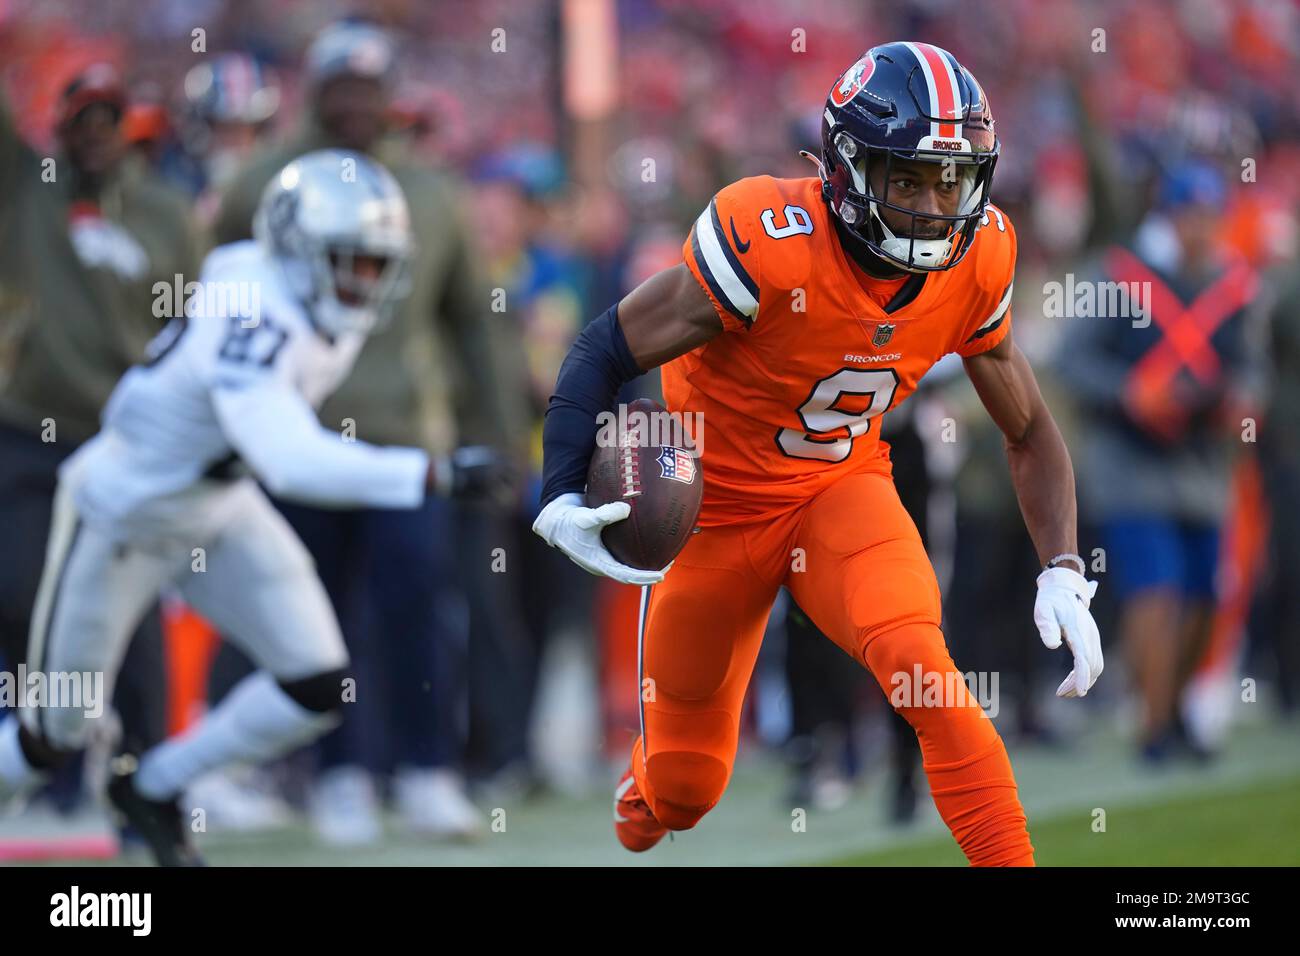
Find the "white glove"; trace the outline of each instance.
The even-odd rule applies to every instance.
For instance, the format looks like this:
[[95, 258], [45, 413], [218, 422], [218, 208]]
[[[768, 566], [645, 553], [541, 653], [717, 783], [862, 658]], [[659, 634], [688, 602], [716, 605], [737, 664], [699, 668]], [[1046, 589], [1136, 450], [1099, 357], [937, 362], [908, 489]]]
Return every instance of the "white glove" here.
[[576, 492], [562, 495], [551, 501], [541, 512], [534, 523], [533, 530], [550, 545], [559, 549], [578, 565], [593, 574], [606, 576], [623, 583], [642, 586], [662, 582], [666, 568], [659, 571], [640, 570], [618, 562], [603, 545], [600, 533], [605, 526], [627, 518], [631, 509], [627, 502], [611, 502], [594, 509], [585, 506], [583, 496]]
[[1074, 667], [1055, 693], [1062, 698], [1084, 697], [1103, 671], [1103, 660], [1098, 629], [1089, 611], [1090, 601], [1097, 589], [1097, 581], [1090, 582], [1080, 573], [1066, 567], [1055, 567], [1043, 571], [1037, 578], [1038, 591], [1034, 611], [1034, 620], [1044, 644], [1050, 649], [1057, 649], [1064, 639], [1073, 653]]

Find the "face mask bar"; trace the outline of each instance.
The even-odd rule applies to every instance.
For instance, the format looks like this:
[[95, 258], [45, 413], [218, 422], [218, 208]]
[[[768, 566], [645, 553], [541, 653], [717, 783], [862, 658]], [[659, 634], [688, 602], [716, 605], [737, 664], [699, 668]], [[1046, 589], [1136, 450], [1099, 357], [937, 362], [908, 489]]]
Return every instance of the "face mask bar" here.
[[[329, 251], [336, 298], [341, 291], [354, 300], [353, 304], [378, 309], [384, 302], [398, 298], [407, 290], [399, 289], [405, 276], [405, 256], [390, 254], [381, 255], [345, 246], [332, 246]], [[378, 277], [374, 279], [360, 278], [354, 264], [358, 255], [385, 259], [384, 264]]]
[[[396, 304], [410, 292], [410, 252], [380, 253], [345, 245], [332, 245], [323, 251], [318, 263], [320, 298], [325, 301], [332, 301], [344, 310], [360, 315], [370, 314], [375, 320], [364, 331], [368, 331], [390, 319]], [[382, 257], [386, 260], [378, 278], [365, 280], [356, 273], [355, 260], [360, 255]], [[345, 302], [340, 297], [339, 292], [346, 293], [351, 301]]]
[[[845, 165], [851, 184], [837, 211], [849, 230], [866, 244], [872, 252], [906, 270], [915, 272], [938, 271], [956, 266], [967, 253], [986, 204], [996, 153], [906, 152], [864, 145], [843, 131], [835, 136], [837, 160]], [[936, 164], [950, 158], [963, 182], [957, 213], [949, 215], [935, 213], [921, 214], [910, 208], [890, 201], [889, 192], [895, 158]], [[870, 186], [869, 173], [874, 159], [884, 163], [884, 192], [877, 197]], [[907, 229], [895, 231], [885, 221], [881, 210], [890, 210], [907, 218]], [[919, 235], [921, 222], [931, 227], [933, 223], [947, 224], [947, 229], [934, 237]]]

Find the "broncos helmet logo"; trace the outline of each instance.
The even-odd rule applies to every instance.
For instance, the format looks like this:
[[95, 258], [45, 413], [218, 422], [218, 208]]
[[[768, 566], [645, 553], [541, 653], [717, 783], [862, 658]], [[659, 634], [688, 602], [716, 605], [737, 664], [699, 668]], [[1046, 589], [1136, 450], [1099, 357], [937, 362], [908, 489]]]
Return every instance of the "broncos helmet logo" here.
[[852, 65], [843, 75], [837, 85], [831, 93], [831, 101], [838, 107], [842, 107], [855, 97], [863, 88], [870, 79], [875, 69], [874, 59], [867, 53]]

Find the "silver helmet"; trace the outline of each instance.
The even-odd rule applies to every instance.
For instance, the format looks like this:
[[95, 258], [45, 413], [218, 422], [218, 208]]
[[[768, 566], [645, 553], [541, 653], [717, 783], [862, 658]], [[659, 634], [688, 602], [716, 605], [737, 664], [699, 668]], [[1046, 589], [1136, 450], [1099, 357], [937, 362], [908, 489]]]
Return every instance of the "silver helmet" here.
[[304, 155], [286, 165], [265, 188], [254, 218], [253, 235], [268, 255], [281, 265], [292, 293], [304, 304], [319, 327], [332, 336], [346, 332], [368, 333], [389, 318], [398, 301], [409, 292], [409, 266], [415, 247], [405, 195], [391, 174], [380, 164], [359, 153], [329, 148]]

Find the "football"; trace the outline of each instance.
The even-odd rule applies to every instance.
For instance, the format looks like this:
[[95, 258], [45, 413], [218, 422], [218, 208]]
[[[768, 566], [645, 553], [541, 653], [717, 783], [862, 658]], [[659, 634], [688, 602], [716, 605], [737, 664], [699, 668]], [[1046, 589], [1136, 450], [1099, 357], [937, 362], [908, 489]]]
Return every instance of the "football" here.
[[669, 564], [680, 552], [695, 529], [702, 499], [703, 485], [701, 464], [674, 416], [655, 401], [638, 398], [599, 429], [597, 447], [589, 468], [585, 503], [591, 508], [615, 501], [625, 501], [632, 507], [629, 517], [604, 528], [601, 541], [619, 562], [643, 570], [658, 570]]

